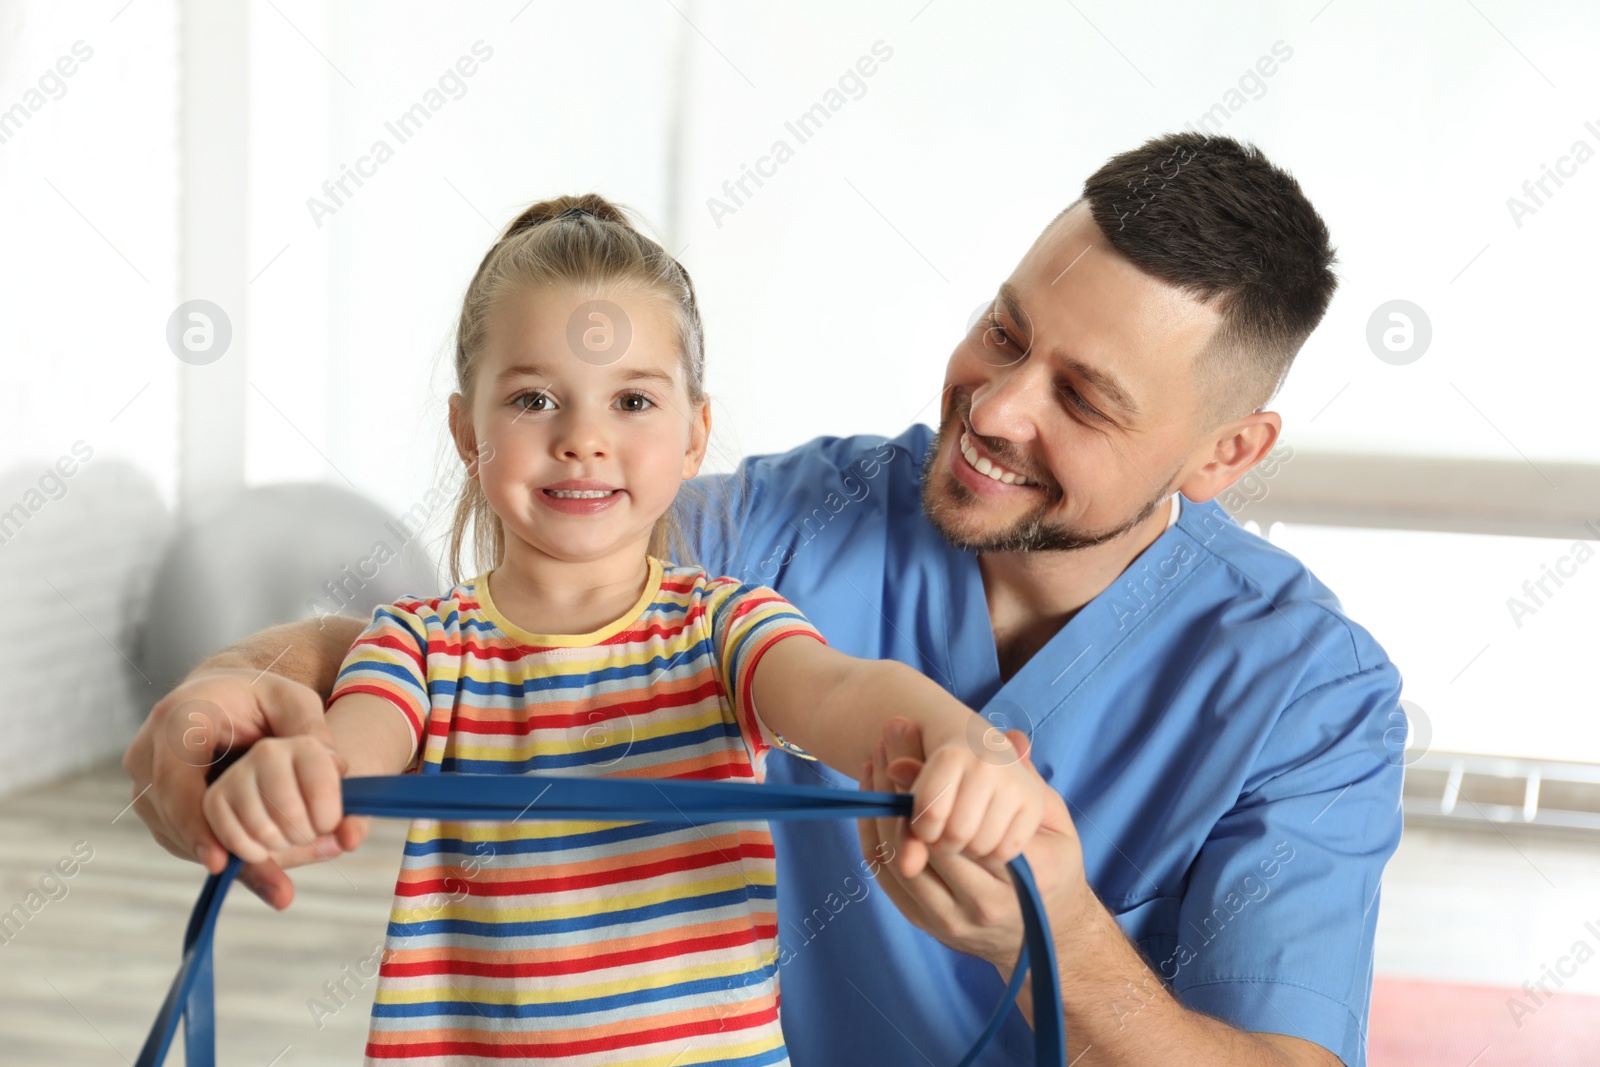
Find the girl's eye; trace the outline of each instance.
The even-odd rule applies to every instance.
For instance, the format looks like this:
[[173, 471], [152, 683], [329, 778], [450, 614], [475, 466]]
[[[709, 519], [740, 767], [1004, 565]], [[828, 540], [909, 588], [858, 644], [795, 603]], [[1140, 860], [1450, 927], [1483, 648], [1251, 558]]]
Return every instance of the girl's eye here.
[[618, 398], [618, 403], [624, 411], [637, 413], [645, 411], [654, 406], [654, 402], [648, 397], [640, 393], [627, 393]]
[[555, 404], [548, 394], [541, 390], [534, 390], [519, 394], [513, 398], [513, 403], [525, 411], [536, 412], [551, 410]]

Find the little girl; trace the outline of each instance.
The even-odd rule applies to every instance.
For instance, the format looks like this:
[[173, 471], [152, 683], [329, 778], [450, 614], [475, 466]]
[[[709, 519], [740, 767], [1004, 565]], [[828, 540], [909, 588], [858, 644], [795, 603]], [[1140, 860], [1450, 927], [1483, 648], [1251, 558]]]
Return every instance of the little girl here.
[[[833, 650], [799, 612], [773, 591], [666, 562], [675, 534], [669, 510], [682, 482], [700, 469], [712, 419], [703, 383], [702, 327], [685, 269], [606, 200], [593, 195], [535, 204], [487, 252], [466, 292], [459, 324], [449, 428], [468, 475], [451, 534], [452, 589], [378, 608], [341, 668], [326, 714], [337, 752], [308, 737], [262, 739], [208, 789], [202, 808], [221, 843], [248, 863], [336, 828], [342, 818], [340, 774], [541, 774], [760, 781], [773, 746], [860, 778], [891, 716], [919, 724], [927, 759], [913, 787], [917, 839], [1005, 863], [1037, 829], [1043, 805], [1032, 770], [969, 747], [976, 715], [918, 672], [900, 663], [857, 660]], [[367, 1064], [398, 1060], [454, 1065], [526, 1060], [574, 1065], [787, 1064], [779, 1017], [774, 851], [766, 824], [575, 823], [524, 818], [509, 822], [414, 820], [404, 849], [366, 1048]], [[469, 524], [477, 556], [493, 568], [463, 582], [460, 561]]]

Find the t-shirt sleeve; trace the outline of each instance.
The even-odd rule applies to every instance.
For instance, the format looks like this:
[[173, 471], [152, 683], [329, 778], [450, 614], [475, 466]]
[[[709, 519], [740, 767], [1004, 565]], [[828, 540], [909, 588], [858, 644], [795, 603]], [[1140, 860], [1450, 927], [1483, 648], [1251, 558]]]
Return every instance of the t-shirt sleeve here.
[[719, 679], [731, 703], [740, 732], [758, 777], [763, 777], [764, 758], [770, 748], [779, 748], [805, 759], [815, 758], [767, 727], [761, 720], [754, 703], [752, 685], [755, 669], [762, 656], [777, 642], [789, 637], [804, 636], [826, 643], [824, 638], [799, 610], [770, 588], [743, 584], [731, 579], [720, 579], [711, 586], [708, 610]]
[[368, 626], [352, 645], [337, 675], [329, 701], [330, 705], [342, 696], [355, 693], [366, 693], [389, 701], [403, 714], [411, 732], [412, 746], [408, 770], [416, 760], [431, 705], [427, 682], [428, 627], [415, 601], [377, 607]]
[[1297, 1036], [1323, 1045], [1352, 1067], [1364, 1064], [1380, 878], [1401, 834], [1401, 759], [1381, 738], [1397, 713], [1401, 679], [1393, 664], [1387, 663], [1320, 685], [1293, 701], [1266, 740], [1257, 764], [1265, 773], [1215, 826], [1193, 864], [1179, 912], [1180, 949], [1162, 975], [1187, 1007], [1215, 1016], [1243, 1030]]

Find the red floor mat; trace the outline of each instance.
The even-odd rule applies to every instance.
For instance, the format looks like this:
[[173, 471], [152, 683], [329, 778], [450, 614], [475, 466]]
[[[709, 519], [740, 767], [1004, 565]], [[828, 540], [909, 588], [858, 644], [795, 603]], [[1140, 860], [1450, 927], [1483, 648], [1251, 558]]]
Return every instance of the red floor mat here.
[[1379, 977], [1375, 979], [1370, 1017], [1368, 1060], [1371, 1067], [1522, 1067], [1593, 1067], [1600, 1062], [1600, 997], [1559, 991], [1558, 976], [1545, 980], [1554, 995], [1505, 988]]

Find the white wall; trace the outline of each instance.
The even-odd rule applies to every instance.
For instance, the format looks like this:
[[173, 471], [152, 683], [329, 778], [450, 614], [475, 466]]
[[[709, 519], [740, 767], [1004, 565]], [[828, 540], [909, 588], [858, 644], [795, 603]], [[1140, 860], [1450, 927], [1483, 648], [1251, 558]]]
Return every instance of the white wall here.
[[0, 268], [0, 349], [5, 415], [0, 420], [0, 582], [10, 611], [1, 657], [6, 694], [0, 709], [0, 793], [120, 754], [149, 695], [128, 662], [136, 653], [136, 613], [168, 523], [176, 485], [176, 361], [164, 344], [163, 331], [174, 302], [176, 262], [176, 24], [173, 4], [146, 0], [112, 21], [115, 6], [9, 5], [0, 8], [0, 197], [6, 208]]
[[[918, 3], [855, 5], [836, 0], [800, 10], [717, 3], [666, 5], [540, 8], [431, 6], [400, 21], [352, 4], [318, 38], [355, 90], [269, 9], [257, 10], [263, 65], [282, 66], [256, 105], [263, 155], [258, 197], [259, 261], [289, 245], [260, 281], [259, 385], [349, 477], [399, 508], [425, 487], [420, 444], [399, 463], [379, 461], [365, 445], [397, 420], [438, 417], [443, 374], [423, 388], [422, 363], [445, 355], [458, 294], [494, 231], [526, 200], [589, 187], [633, 204], [674, 238], [703, 293], [722, 458], [789, 447], [818, 433], [891, 432], [926, 414], [955, 338], [1035, 235], [1105, 157], [1223, 106], [1221, 132], [1253, 141], [1297, 175], [1332, 227], [1344, 281], [1326, 323], [1304, 350], [1278, 405], [1297, 446], [1516, 458], [1600, 460], [1584, 401], [1600, 384], [1600, 366], [1571, 352], [1590, 329], [1583, 297], [1598, 279], [1583, 237], [1600, 219], [1600, 164], [1579, 173], [1518, 229], [1505, 204], [1522, 184], [1587, 133], [1582, 87], [1595, 77], [1585, 51], [1600, 35], [1600, 11], [1574, 2], [1525, 11], [1428, 2], [1384, 14], [1269, 2], [1161, 8], [1157, 34], [1149, 7]], [[316, 230], [303, 202], [478, 37], [496, 49], [494, 60], [350, 204]], [[1422, 305], [1434, 324], [1430, 354], [1406, 368], [1379, 362], [1365, 346], [1366, 320], [1378, 304], [1400, 296]], [[339, 476], [253, 395], [251, 477]], [[877, 41], [892, 52], [815, 137], [800, 145], [784, 125], [818, 102]], [[669, 203], [666, 150], [674, 39], [682, 33], [688, 69], [680, 191]], [[795, 153], [735, 212], [716, 219], [706, 203], [783, 138]], [[1245, 94], [1227, 95], [1277, 43], [1290, 57]], [[289, 17], [317, 26], [315, 5], [282, 4]]]
[[[561, 193], [597, 190], [657, 221], [665, 215], [666, 139], [671, 128], [665, 88], [680, 19], [666, 6], [641, 17], [638, 5], [536, 5], [515, 16], [517, 6], [426, 6], [393, 20], [372, 4], [342, 5], [319, 23], [315, 4], [283, 4], [284, 12], [320, 41], [331, 63], [316, 56], [284, 20], [258, 8], [262, 90], [256, 102], [260, 167], [253, 193], [261, 263], [288, 246], [259, 279], [249, 425], [249, 480], [312, 478], [359, 486], [396, 512], [410, 509], [446, 470], [445, 399], [450, 390], [453, 329], [466, 283], [499, 230], [527, 203]], [[443, 106], [404, 143], [388, 128], [464, 58], [473, 74], [449, 85]], [[329, 215], [307, 207], [310, 198], [332, 205], [321, 185], [360, 165], [377, 172]], [[394, 151], [388, 162], [361, 164], [380, 139]]]
[[[708, 10], [700, 26], [757, 85], [753, 90], [710, 48], [697, 49], [685, 234], [714, 328], [716, 382], [741, 445], [764, 452], [821, 432], [899, 429], [938, 389], [942, 364], [974, 306], [989, 296], [1045, 222], [1078, 193], [1083, 178], [1111, 154], [1200, 119], [1280, 40], [1291, 55], [1239, 101], [1220, 132], [1254, 141], [1297, 176], [1328, 222], [1340, 252], [1342, 286], [1326, 321], [1304, 350], [1279, 405], [1298, 446], [1600, 461], [1589, 401], [1600, 386], [1589, 297], [1600, 278], [1590, 239], [1600, 221], [1600, 160], [1587, 165], [1518, 229], [1504, 202], [1581, 137], [1600, 152], [1593, 49], [1600, 38], [1600, 7], [1570, 1], [1529, 8], [1438, 0], [1383, 9], [1313, 3], [970, 5], [907, 3], [810, 5], [804, 17], [733, 4]], [[783, 124], [819, 98], [879, 38], [895, 55], [746, 205], [716, 227], [704, 202], [784, 134]], [[1399, 296], [1421, 304], [1434, 323], [1432, 351], [1410, 367], [1376, 360], [1363, 339], [1375, 306]]]
[[[533, 198], [593, 189], [638, 208], [694, 273], [705, 309], [717, 427], [715, 469], [825, 433], [894, 432], [932, 415], [945, 359], [973, 311], [1104, 158], [1221, 106], [1221, 132], [1254, 141], [1297, 175], [1333, 230], [1345, 283], [1278, 402], [1293, 446], [1519, 459], [1600, 462], [1590, 405], [1600, 383], [1592, 338], [1600, 161], [1584, 163], [1519, 227], [1506, 203], [1581, 140], [1600, 152], [1594, 55], [1600, 10], [1573, 0], [1534, 7], [1435, 0], [1380, 11], [1342, 2], [1125, 5], [834, 1], [784, 7], [715, 1], [407, 5], [258, 0], [250, 5], [248, 309], [243, 420], [248, 484], [306, 480], [357, 488], [394, 512], [408, 511], [449, 468], [443, 428], [451, 334], [462, 288], [499, 227]], [[115, 751], [143, 709], [116, 686], [138, 634], [137, 589], [170, 522], [177, 479], [177, 365], [161, 334], [178, 296], [177, 4], [171, 0], [67, 6], [25, 3], [0, 8], [0, 108], [10, 108], [79, 39], [95, 54], [0, 147], [0, 190], [9, 208], [1, 266], [0, 363], [12, 414], [0, 424], [0, 510], [22, 501], [48, 465], [84, 440], [97, 482], [77, 477], [0, 549], [0, 577], [31, 623], [7, 651], [13, 695], [0, 716], [14, 743], [0, 759], [0, 790]], [[1409, 651], [1415, 677], [1442, 693], [1434, 724], [1501, 717], [1519, 675], [1562, 678], [1553, 716], [1590, 706], [1571, 655], [1542, 640], [1504, 665], [1504, 683], [1464, 695], [1432, 675], [1472, 654], [1439, 637]], [[1433, 320], [1433, 348], [1408, 367], [1380, 362], [1364, 341], [1368, 316], [1395, 297], [1417, 302]], [[1447, 631], [1429, 619], [1466, 610], [1376, 589], [1359, 594], [1375, 624], [1402, 643]], [[404, 145], [385, 128], [479, 43], [491, 52]], [[395, 154], [318, 225], [306, 202], [385, 139]], [[707, 205], [782, 138], [794, 154], [729, 214]], [[873, 68], [804, 144], [784, 125], [822, 101], [865, 56]], [[1294, 542], [1317, 569], [1374, 550], [1308, 536]], [[1503, 610], [1504, 589], [1463, 575], [1467, 596], [1486, 614]], [[75, 657], [74, 691], [41, 670], [64, 647]], [[1230, 92], [1276, 44], [1281, 58], [1271, 76]], [[1538, 568], [1538, 545], [1505, 574]], [[80, 739], [66, 755], [45, 732]]]

